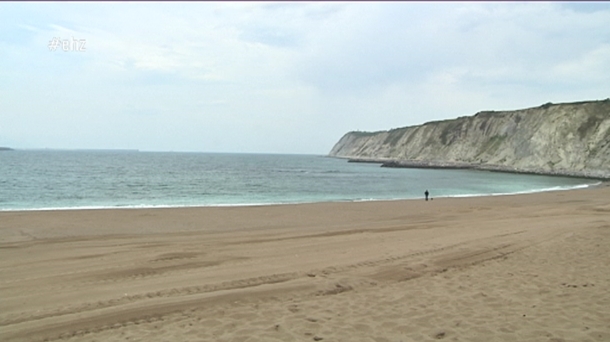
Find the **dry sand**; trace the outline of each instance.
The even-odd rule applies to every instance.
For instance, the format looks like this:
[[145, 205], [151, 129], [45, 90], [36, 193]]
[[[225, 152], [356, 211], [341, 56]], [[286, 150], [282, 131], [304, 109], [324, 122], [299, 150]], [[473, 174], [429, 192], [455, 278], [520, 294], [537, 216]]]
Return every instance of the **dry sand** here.
[[592, 189], [512, 196], [359, 203], [333, 203], [256, 207], [8, 212], [0, 213], [0, 341], [435, 341], [610, 341], [610, 187], [605, 185]]

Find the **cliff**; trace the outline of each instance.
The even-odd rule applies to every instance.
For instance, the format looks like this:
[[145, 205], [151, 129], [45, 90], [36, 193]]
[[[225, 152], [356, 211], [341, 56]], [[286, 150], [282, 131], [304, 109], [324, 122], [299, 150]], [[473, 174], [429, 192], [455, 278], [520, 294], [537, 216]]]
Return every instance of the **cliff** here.
[[610, 179], [610, 99], [600, 101], [554, 104], [548, 103], [539, 107], [510, 111], [483, 111], [472, 116], [377, 132], [350, 132], [344, 135], [330, 151], [329, 156], [350, 159], [357, 161], [371, 161], [386, 162], [386, 166], [415, 167], [466, 168], [503, 171], [573, 176]]

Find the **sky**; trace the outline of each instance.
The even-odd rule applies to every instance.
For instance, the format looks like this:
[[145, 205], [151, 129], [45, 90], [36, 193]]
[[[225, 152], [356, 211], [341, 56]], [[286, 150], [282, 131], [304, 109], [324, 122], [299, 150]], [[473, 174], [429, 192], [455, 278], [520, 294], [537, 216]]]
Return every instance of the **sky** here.
[[559, 103], [610, 98], [610, 2], [575, 3], [565, 2], [216, 2], [63, 2], [0, 2], [0, 145], [16, 148], [87, 149], [135, 149], [147, 151], [326, 154], [347, 131], [378, 131], [471, 115], [483, 110], [511, 110], [538, 106], [548, 102]]

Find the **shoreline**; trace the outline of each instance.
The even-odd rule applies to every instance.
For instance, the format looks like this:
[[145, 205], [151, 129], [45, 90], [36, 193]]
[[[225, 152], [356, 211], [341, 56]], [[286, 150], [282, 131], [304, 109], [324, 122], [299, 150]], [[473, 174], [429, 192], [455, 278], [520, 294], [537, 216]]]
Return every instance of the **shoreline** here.
[[[138, 226], [138, 234], [147, 233], [146, 225], [156, 226], [152, 233], [164, 222], [167, 226], [161, 229], [162, 233], [192, 231], [200, 229], [193, 220], [202, 219], [207, 231], [220, 232], [230, 225], [232, 231], [245, 231], [253, 226], [259, 229], [267, 224], [267, 218], [257, 216], [255, 221], [240, 221], [240, 216], [234, 217], [232, 213], [246, 213], [273, 212], [283, 216], [287, 213], [298, 213], [297, 217], [303, 217], [302, 211], [307, 213], [324, 211], [321, 220], [330, 220], [335, 224], [341, 223], [345, 217], [336, 210], [346, 210], [353, 214], [366, 216], [369, 210], [386, 212], [390, 209], [398, 211], [407, 208], [409, 213], [416, 213], [420, 210], [427, 212], [433, 208], [453, 209], [472, 203], [480, 206], [483, 202], [487, 206], [516, 202], [523, 203], [537, 203], [539, 199], [574, 197], [583, 197], [587, 193], [592, 193], [596, 196], [606, 192], [610, 193], [610, 182], [602, 182], [598, 184], [582, 188], [537, 192], [480, 196], [464, 196], [430, 197], [437, 200], [426, 201], [422, 198], [351, 201], [269, 204], [217, 206], [119, 208], [97, 208], [46, 210], [26, 210], [0, 211], [0, 252], [4, 241], [8, 242], [37, 240], [36, 234], [25, 231], [52, 228], [52, 236], [82, 235], [82, 221], [95, 227], [93, 231], [89, 229], [84, 230], [87, 234], [91, 233], [95, 236], [107, 234], [123, 234], [124, 229], [132, 229], [129, 225]], [[308, 226], [308, 221], [298, 221], [295, 226]], [[171, 218], [176, 216], [180, 218], [190, 218], [182, 223]], [[208, 222], [207, 215], [218, 216], [215, 220]], [[27, 228], [15, 231], [23, 222]], [[112, 222], [117, 227], [107, 227], [107, 222]], [[91, 222], [94, 217], [99, 218], [100, 222]], [[327, 229], [332, 230], [334, 226], [330, 225]], [[285, 217], [289, 221], [294, 218]], [[63, 226], [68, 229], [61, 231]], [[10, 225], [17, 222], [17, 226]], [[235, 221], [240, 223], [234, 226]]]
[[[117, 206], [85, 206], [81, 207], [33, 208], [0, 209], [0, 213], [7, 212], [43, 212], [66, 211], [97, 210], [128, 210], [151, 209], [177, 209], [200, 208], [229, 208], [252, 207], [283, 206], [310, 204], [341, 203], [380, 202], [407, 201], [414, 201], [423, 199], [423, 197], [379, 199], [359, 199], [347, 200], [325, 201], [287, 202], [253, 203], [221, 204], [199, 205], [200, 204], [189, 205], [151, 205]], [[473, 198], [522, 195], [552, 192], [591, 189], [599, 187], [610, 186], [610, 180], [598, 180], [598, 183], [592, 184], [581, 184], [569, 187], [561, 188], [556, 187], [537, 190], [529, 190], [507, 193], [471, 194], [466, 194], [431, 196], [431, 198]]]

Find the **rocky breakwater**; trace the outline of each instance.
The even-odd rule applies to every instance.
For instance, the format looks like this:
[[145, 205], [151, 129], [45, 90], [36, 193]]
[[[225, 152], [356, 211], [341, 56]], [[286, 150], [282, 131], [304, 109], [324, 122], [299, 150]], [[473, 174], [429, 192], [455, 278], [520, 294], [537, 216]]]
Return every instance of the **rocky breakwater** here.
[[471, 116], [376, 132], [350, 132], [344, 135], [330, 151], [329, 156], [349, 159], [353, 161], [379, 162], [391, 167], [452, 168], [468, 168], [485, 170], [610, 179], [610, 99], [605, 100], [555, 104], [548, 103], [538, 107], [509, 111], [484, 111]]

